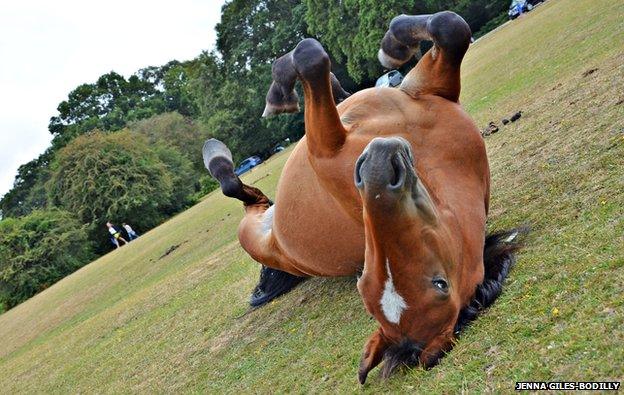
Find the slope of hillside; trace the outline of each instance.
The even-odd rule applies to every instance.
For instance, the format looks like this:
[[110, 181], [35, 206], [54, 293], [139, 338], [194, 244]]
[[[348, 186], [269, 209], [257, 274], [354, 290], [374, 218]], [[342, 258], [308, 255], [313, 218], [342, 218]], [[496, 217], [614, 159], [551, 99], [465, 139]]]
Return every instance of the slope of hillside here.
[[[486, 138], [492, 171], [491, 230], [527, 223], [534, 229], [500, 300], [465, 332], [452, 352], [430, 371], [415, 369], [382, 382], [374, 370], [364, 390], [372, 392], [419, 391], [425, 392], [512, 391], [516, 380], [623, 380], [624, 364], [624, 219], [624, 14], [621, 2], [606, 0], [552, 0], [476, 42], [464, 61], [462, 101], [480, 126], [496, 120], [502, 130]], [[0, 388], [7, 392], [119, 392], [228, 391], [281, 392], [290, 391], [358, 391], [356, 372], [363, 343], [377, 324], [367, 316], [355, 288], [355, 279], [311, 279], [289, 294], [256, 311], [248, 312], [247, 298], [257, 279], [259, 267], [238, 246], [235, 231], [242, 212], [240, 204], [214, 192], [200, 203], [128, 245], [101, 258], [0, 317]], [[290, 149], [243, 177], [273, 197], [278, 176]], [[502, 127], [500, 120], [522, 109], [519, 121]]]

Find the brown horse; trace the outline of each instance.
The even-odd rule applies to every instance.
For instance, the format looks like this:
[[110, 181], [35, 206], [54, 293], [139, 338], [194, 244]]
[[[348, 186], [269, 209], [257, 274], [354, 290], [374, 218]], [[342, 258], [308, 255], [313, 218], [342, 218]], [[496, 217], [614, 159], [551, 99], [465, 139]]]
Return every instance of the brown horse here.
[[366, 307], [381, 325], [366, 344], [359, 371], [359, 379], [363, 384], [369, 371], [385, 359], [383, 375], [387, 376], [398, 366], [418, 364], [431, 367], [452, 345], [458, 330], [497, 297], [513, 258], [515, 232], [485, 237], [490, 184], [488, 163], [484, 143], [476, 126], [458, 103], [460, 92], [460, 65], [472, 37], [466, 21], [450, 11], [432, 15], [398, 17], [393, 20], [379, 50], [379, 61], [388, 68], [400, 66], [415, 54], [422, 39], [432, 40], [433, 45], [406, 77], [399, 88], [368, 88], [349, 97], [330, 71], [330, 61], [322, 46], [312, 38], [301, 41], [292, 52], [278, 59], [273, 66], [274, 81], [269, 90], [264, 116], [299, 110], [294, 85], [299, 78], [305, 95], [305, 137], [299, 142], [286, 163], [278, 186], [275, 206], [260, 190], [243, 184], [234, 173], [229, 149], [214, 139], [204, 145], [204, 163], [220, 184], [224, 194], [244, 201], [245, 215], [239, 227], [240, 244], [253, 258], [265, 266], [251, 303], [257, 306], [290, 289], [306, 276], [340, 276], [357, 274], [364, 267], [357, 286]]

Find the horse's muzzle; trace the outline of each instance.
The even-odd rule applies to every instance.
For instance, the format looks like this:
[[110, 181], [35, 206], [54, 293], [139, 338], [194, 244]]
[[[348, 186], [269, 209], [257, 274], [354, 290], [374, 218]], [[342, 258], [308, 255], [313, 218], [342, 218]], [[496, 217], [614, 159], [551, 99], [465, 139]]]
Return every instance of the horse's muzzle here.
[[373, 193], [376, 196], [383, 192], [399, 192], [403, 190], [410, 177], [414, 175], [413, 161], [410, 144], [404, 139], [400, 137], [394, 137], [386, 138], [376, 137], [367, 146], [356, 162], [355, 169], [354, 179], [356, 187], [365, 194]]

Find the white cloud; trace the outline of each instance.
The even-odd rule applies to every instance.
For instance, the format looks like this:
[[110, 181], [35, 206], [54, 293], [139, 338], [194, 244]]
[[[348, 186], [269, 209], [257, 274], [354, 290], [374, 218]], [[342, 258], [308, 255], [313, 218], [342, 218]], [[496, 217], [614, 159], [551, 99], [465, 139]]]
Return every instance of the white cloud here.
[[18, 167], [43, 152], [49, 144], [51, 136], [47, 130], [48, 119], [56, 113], [56, 107], [78, 84], [95, 81], [100, 75], [113, 70], [127, 77], [141, 67], [162, 65], [172, 59], [185, 60], [194, 58], [203, 50], [211, 49], [215, 42], [214, 26], [219, 22], [222, 0], [208, 0], [149, 1], [143, 0], [94, 2], [66, 0], [48, 1], [24, 1], [10, 0], [0, 5], [0, 197], [10, 189]]

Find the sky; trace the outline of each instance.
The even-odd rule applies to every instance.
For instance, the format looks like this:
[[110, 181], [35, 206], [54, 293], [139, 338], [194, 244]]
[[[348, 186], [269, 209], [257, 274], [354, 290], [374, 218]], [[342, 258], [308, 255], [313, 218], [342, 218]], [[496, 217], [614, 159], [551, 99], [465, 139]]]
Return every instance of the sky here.
[[95, 82], [100, 75], [114, 71], [127, 77], [143, 67], [162, 65], [173, 59], [182, 61], [192, 59], [202, 52], [214, 48], [216, 37], [214, 28], [220, 19], [220, 10], [225, 0], [178, 0], [174, 1], [136, 0], [109, 0], [101, 2], [65, 0], [1, 0], [0, 5], [0, 196], [4, 195], [12, 186], [18, 167], [44, 152], [52, 139], [47, 127], [50, 117], [57, 115], [56, 109], [59, 103], [67, 98], [69, 92], [81, 84]]

